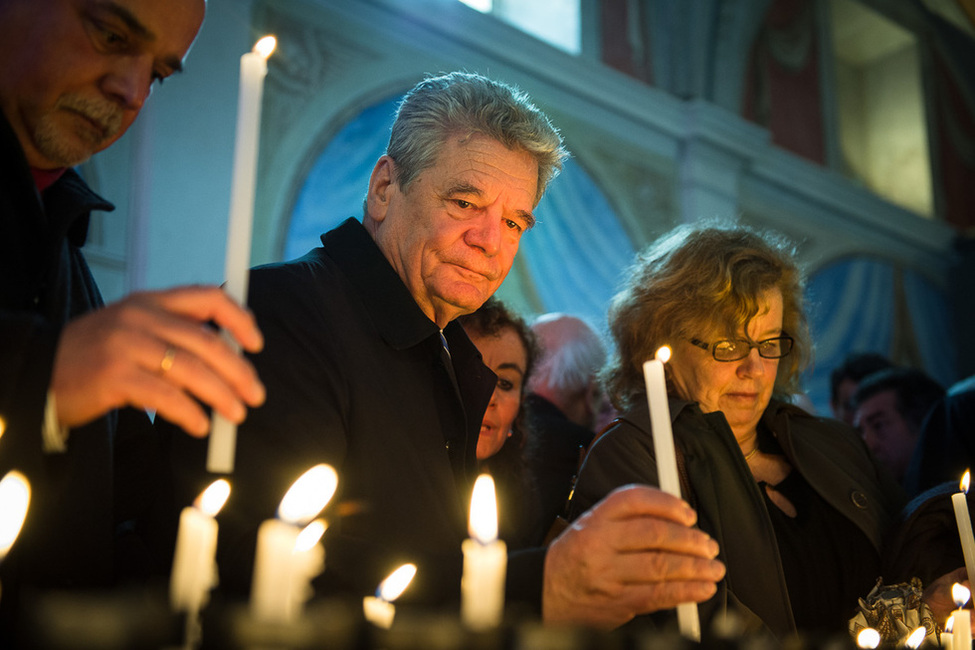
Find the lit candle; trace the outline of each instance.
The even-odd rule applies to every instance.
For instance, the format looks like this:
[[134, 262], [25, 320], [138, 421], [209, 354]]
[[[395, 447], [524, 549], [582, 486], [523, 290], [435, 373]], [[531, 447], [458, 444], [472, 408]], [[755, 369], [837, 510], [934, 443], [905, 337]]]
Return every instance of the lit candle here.
[[945, 623], [944, 632], [941, 633], [940, 638], [940, 645], [944, 648], [953, 648], [953, 637], [952, 633], [954, 616], [950, 614]]
[[923, 625], [914, 629], [908, 636], [905, 642], [905, 647], [914, 650], [920, 647], [927, 635], [927, 630]]
[[970, 585], [975, 584], [975, 539], [972, 528], [967, 501], [967, 495], [970, 479], [970, 473], [967, 469], [960, 482], [960, 492], [953, 494], [951, 498], [968, 577]]
[[[671, 351], [669, 347], [664, 346], [656, 351], [656, 358], [645, 362], [643, 366], [654, 448], [656, 459], [659, 486], [662, 491], [680, 498], [681, 494], [666, 385], [664, 365], [670, 357]], [[698, 642], [701, 637], [698, 610], [695, 603], [680, 603], [677, 608], [679, 629], [684, 637]]]
[[215, 557], [218, 529], [217, 523], [214, 518], [226, 501], [230, 492], [230, 485], [225, 479], [219, 479], [211, 484], [197, 499], [193, 506], [184, 508], [181, 513], [170, 584], [170, 602], [175, 611], [196, 613], [200, 611], [207, 603], [209, 591], [216, 583]]
[[498, 626], [503, 618], [505, 578], [507, 556], [505, 543], [497, 539], [498, 529], [497, 507], [494, 482], [488, 474], [482, 474], [477, 478], [473, 491], [469, 516], [469, 530], [470, 538], [463, 541], [462, 548], [464, 559], [462, 586], [462, 621], [474, 630], [483, 630]]
[[[267, 59], [276, 47], [276, 40], [272, 35], [258, 40], [252, 51], [241, 56], [235, 148], [225, 265], [226, 292], [240, 304], [246, 304], [247, 295], [259, 136], [260, 119], [264, 79], [267, 73]], [[236, 424], [214, 412], [208, 449], [207, 470], [214, 473], [228, 473], [233, 472], [236, 440]], [[227, 334], [228, 341], [239, 350], [235, 341]]]
[[867, 650], [871, 650], [877, 648], [881, 640], [880, 634], [876, 629], [867, 627], [860, 631], [856, 640], [858, 648], [862, 648]]
[[18, 471], [12, 469], [0, 481], [0, 562], [4, 559], [16, 540], [24, 523], [30, 502], [31, 491], [29, 483], [25, 476]]
[[404, 564], [384, 579], [377, 589], [375, 596], [365, 597], [363, 601], [363, 609], [366, 619], [371, 623], [384, 629], [389, 629], [392, 625], [395, 615], [395, 608], [392, 602], [401, 595], [413, 579], [417, 569], [414, 564]]
[[279, 506], [277, 519], [265, 520], [259, 527], [251, 597], [251, 611], [255, 618], [268, 622], [291, 622], [299, 617], [304, 603], [310, 595], [310, 580], [324, 568], [324, 551], [318, 542], [325, 529], [324, 522], [310, 522], [327, 504], [337, 488], [337, 475], [331, 466], [320, 464], [305, 472], [290, 488]]
[[964, 608], [970, 597], [970, 590], [959, 583], [955, 583], [952, 587], [952, 600], [958, 608], [952, 615], [953, 622], [952, 629], [952, 647], [956, 650], [971, 650], [972, 646], [972, 634], [970, 612]]
[[31, 492], [29, 482], [23, 474], [16, 470], [12, 470], [6, 474], [0, 482], [0, 561], [6, 556], [16, 540], [24, 523], [30, 502]]

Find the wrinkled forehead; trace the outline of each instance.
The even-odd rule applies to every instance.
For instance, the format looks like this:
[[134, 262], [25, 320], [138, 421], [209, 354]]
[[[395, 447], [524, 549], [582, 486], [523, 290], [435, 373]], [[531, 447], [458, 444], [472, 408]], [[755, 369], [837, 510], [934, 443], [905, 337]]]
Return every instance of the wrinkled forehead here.
[[206, 7], [206, 0], [74, 0], [82, 5], [83, 10], [103, 12], [120, 20], [136, 34], [154, 47], [159, 58], [171, 58], [179, 61], [183, 59], [198, 34], [205, 15]]

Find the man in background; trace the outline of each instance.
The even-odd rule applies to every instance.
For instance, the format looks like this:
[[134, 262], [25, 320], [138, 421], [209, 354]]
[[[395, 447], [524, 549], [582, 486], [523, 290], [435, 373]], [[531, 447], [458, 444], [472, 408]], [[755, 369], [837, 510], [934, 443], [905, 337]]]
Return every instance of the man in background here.
[[540, 316], [531, 324], [542, 352], [530, 379], [526, 404], [530, 425], [526, 451], [528, 468], [539, 492], [543, 520], [547, 529], [564, 511], [583, 452], [592, 442], [598, 417], [606, 400], [598, 386], [596, 375], [606, 359], [605, 349], [597, 333], [582, 319], [566, 314], [553, 313]]
[[873, 455], [890, 470], [896, 479], [903, 483], [907, 469], [911, 461], [922, 425], [932, 408], [945, 394], [944, 388], [925, 373], [915, 368], [889, 368], [866, 376], [859, 384], [853, 400], [855, 407], [855, 423]]
[[847, 356], [839, 366], [833, 369], [830, 375], [830, 405], [834, 418], [853, 426], [855, 414], [855, 407], [853, 400], [859, 382], [867, 376], [873, 373], [893, 366], [891, 361], [878, 353], [870, 352], [856, 352]]

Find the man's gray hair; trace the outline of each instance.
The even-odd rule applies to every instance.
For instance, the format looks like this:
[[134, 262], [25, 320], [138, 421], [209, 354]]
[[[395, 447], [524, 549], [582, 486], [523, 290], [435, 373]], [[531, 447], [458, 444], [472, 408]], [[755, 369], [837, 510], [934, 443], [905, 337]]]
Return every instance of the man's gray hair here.
[[594, 329], [582, 319], [562, 313], [552, 313], [540, 316], [532, 323], [532, 329], [538, 338], [542, 353], [531, 380], [533, 386], [546, 386], [550, 389], [567, 394], [586, 390], [592, 382], [596, 373], [606, 361], [606, 352], [602, 341]]
[[449, 74], [425, 79], [412, 88], [400, 103], [386, 153], [396, 162], [396, 180], [404, 193], [420, 172], [434, 164], [446, 139], [454, 134], [462, 139], [480, 133], [496, 140], [513, 150], [524, 150], [535, 158], [538, 164], [538, 181], [535, 205], [540, 200], [549, 181], [557, 175], [567, 154], [560, 135], [547, 118], [522, 92], [513, 87], [476, 74], [454, 72]]

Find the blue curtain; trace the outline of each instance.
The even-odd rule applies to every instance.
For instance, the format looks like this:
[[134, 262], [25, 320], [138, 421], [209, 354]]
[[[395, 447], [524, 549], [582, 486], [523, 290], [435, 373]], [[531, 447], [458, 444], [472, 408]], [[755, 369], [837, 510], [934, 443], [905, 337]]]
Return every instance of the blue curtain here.
[[[559, 177], [552, 182], [535, 212], [539, 224], [523, 237], [518, 255], [520, 268], [527, 270], [527, 276], [508, 283], [531, 295], [512, 296], [512, 302], [524, 311], [562, 311], [586, 318], [598, 329], [604, 328], [607, 307], [622, 271], [633, 259], [633, 247], [604, 196], [581, 166], [570, 159]], [[374, 163], [384, 153], [399, 96], [367, 108], [343, 126], [322, 152], [310, 171], [299, 193], [287, 232], [283, 259], [292, 259], [319, 245], [319, 236], [349, 216], [362, 217], [362, 202]]]
[[819, 415], [829, 415], [829, 374], [850, 352], [875, 352], [889, 357], [893, 335], [894, 281], [893, 269], [888, 264], [866, 259], [852, 259], [832, 264], [812, 275], [808, 281], [806, 297], [811, 335], [814, 345], [813, 365], [804, 376], [804, 387]]
[[[891, 263], [876, 259], [850, 258], [827, 266], [811, 276], [807, 286], [807, 296], [811, 333], [815, 345], [814, 366], [804, 375], [804, 387], [819, 415], [830, 415], [829, 396], [829, 374], [849, 354], [855, 352], [876, 352], [898, 362], [893, 349], [895, 307], [897, 303], [895, 276], [897, 271]], [[955, 337], [951, 325], [950, 302], [946, 293], [914, 271], [901, 270], [903, 296], [910, 318], [910, 332], [921, 358], [920, 369], [947, 387], [957, 379], [957, 369], [953, 354]]]

